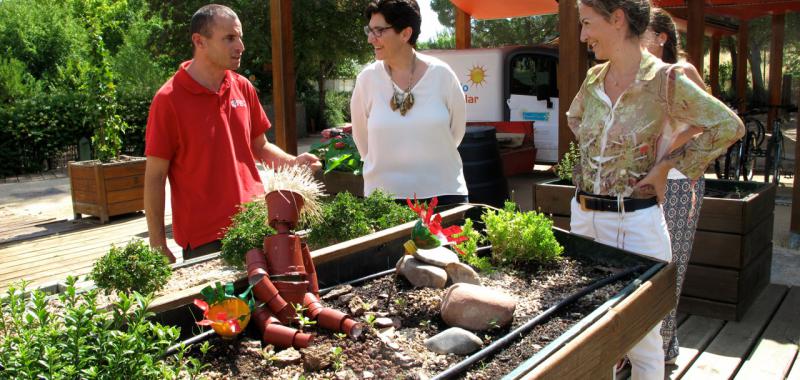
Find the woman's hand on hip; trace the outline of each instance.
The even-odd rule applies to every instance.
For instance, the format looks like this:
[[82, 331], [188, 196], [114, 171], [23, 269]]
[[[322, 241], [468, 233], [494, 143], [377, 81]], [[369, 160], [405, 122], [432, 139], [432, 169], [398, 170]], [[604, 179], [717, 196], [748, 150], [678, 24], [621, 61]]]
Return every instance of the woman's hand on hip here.
[[643, 179], [638, 182], [637, 183], [634, 190], [640, 194], [648, 195], [647, 194], [656, 196], [659, 203], [663, 203], [665, 201], [665, 197], [667, 186], [668, 173], [673, 166], [670, 161], [661, 161], [654, 166]]

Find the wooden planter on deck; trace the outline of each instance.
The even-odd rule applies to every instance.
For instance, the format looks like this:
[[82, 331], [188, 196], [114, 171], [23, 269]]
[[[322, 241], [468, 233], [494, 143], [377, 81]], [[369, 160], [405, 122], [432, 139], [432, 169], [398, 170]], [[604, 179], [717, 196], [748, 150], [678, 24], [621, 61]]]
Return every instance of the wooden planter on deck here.
[[104, 163], [97, 161], [86, 161], [70, 162], [68, 166], [73, 208], [76, 219], [81, 218], [82, 214], [92, 215], [100, 218], [101, 223], [108, 223], [109, 217], [143, 210], [144, 178], [146, 160], [142, 157], [132, 157], [122, 156], [120, 162]]
[[[772, 252], [773, 214], [776, 187], [772, 184], [718, 180], [705, 180], [706, 192], [700, 214], [694, 244], [680, 298], [679, 311], [718, 319], [739, 320], [758, 294], [769, 282]], [[575, 188], [567, 181], [556, 180], [533, 185], [533, 208], [552, 216], [555, 226], [569, 230], [570, 202], [575, 193]], [[737, 193], [747, 194], [743, 199], [719, 198], [724, 193]]]

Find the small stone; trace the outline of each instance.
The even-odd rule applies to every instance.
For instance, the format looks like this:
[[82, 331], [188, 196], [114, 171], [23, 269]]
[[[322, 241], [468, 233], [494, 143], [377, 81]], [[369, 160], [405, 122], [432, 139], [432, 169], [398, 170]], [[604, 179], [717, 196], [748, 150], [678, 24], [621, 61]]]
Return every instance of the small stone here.
[[321, 297], [322, 300], [330, 301], [331, 300], [337, 299], [343, 295], [351, 292], [353, 288], [351, 285], [340, 285], [333, 289], [329, 292]]
[[390, 296], [386, 293], [382, 293], [377, 296], [382, 299], [386, 299]]
[[456, 327], [454, 327], [425, 340], [424, 343], [429, 350], [442, 354], [468, 355], [476, 351], [483, 346], [482, 340], [474, 334], [466, 330]]
[[301, 351], [303, 355], [303, 365], [305, 370], [311, 372], [319, 371], [329, 367], [332, 365], [331, 354], [331, 346], [327, 345], [320, 345], [302, 349]]
[[481, 331], [499, 327], [503, 327], [511, 323], [517, 303], [516, 299], [500, 291], [481, 286], [464, 283], [459, 283], [451, 286], [445, 293], [441, 306], [441, 317], [448, 326], [459, 327], [473, 331]]
[[272, 358], [275, 363], [280, 365], [284, 365], [297, 364], [302, 360], [302, 356], [300, 352], [293, 348], [287, 348], [275, 354]]
[[420, 261], [413, 258], [405, 259], [405, 263], [399, 273], [403, 276], [415, 287], [429, 287], [439, 289], [443, 289], [447, 281], [447, 272], [443, 269], [437, 266], [427, 265]]
[[339, 301], [344, 302], [342, 303], [347, 303], [355, 297], [356, 295], [352, 293], [347, 293], [349, 294], [345, 294], [339, 297]]
[[451, 263], [446, 266], [445, 269], [448, 275], [448, 279], [453, 283], [467, 283], [471, 284], [480, 285], [480, 281], [479, 277], [477, 273], [473, 268], [468, 265], [463, 263], [458, 262], [456, 263]]
[[261, 345], [261, 341], [257, 340], [247, 339], [241, 341], [242, 346], [247, 350], [251, 350], [255, 349], [260, 351], [262, 349]]
[[428, 264], [443, 268], [450, 263], [455, 263], [459, 262], [458, 254], [445, 247], [441, 246], [433, 249], [418, 249], [413, 255], [416, 259]]
[[336, 380], [347, 380], [358, 379], [358, 377], [352, 370], [348, 369], [344, 369], [344, 370], [339, 371], [334, 374]]
[[394, 325], [393, 319], [385, 317], [375, 318], [375, 326], [380, 328], [392, 326]]
[[395, 331], [394, 327], [389, 327], [387, 328], [383, 328], [379, 330], [378, 335], [384, 336], [390, 338], [395, 336]]
[[348, 302], [348, 306], [350, 311], [350, 315], [355, 317], [359, 317], [363, 315], [366, 310], [364, 308], [364, 304], [363, 300], [359, 297], [355, 296]]
[[375, 377], [375, 376], [372, 372], [368, 371], [363, 371], [362, 376], [363, 379], [371, 379]]

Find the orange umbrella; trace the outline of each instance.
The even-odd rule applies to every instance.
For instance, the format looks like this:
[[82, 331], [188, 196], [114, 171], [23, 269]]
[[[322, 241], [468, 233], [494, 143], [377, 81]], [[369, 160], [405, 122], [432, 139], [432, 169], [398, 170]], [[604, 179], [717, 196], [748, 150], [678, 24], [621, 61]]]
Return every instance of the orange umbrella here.
[[450, 0], [454, 5], [466, 13], [477, 19], [493, 19], [517, 17], [529, 16], [558, 13], [558, 2], [554, 0], [511, 0], [497, 1], [475, 0]]

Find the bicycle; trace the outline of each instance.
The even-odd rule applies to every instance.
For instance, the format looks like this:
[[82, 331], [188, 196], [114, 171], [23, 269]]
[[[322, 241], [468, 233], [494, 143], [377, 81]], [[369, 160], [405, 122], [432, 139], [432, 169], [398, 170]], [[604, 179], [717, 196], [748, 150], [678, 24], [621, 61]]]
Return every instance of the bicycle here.
[[[765, 161], [765, 176], [764, 183], [770, 182], [770, 175], [773, 183], [779, 183], [779, 178], [783, 169], [782, 163], [784, 159], [784, 138], [782, 128], [784, 121], [780, 114], [776, 112], [772, 134], [767, 142]], [[769, 107], [780, 109], [784, 109], [790, 112], [797, 111], [797, 106], [793, 105], [779, 105]]]
[[738, 180], [749, 181], [753, 178], [755, 162], [755, 158], [762, 155], [760, 147], [765, 137], [765, 128], [762, 122], [754, 116], [767, 112], [759, 109], [754, 109], [739, 115], [745, 126], [746, 131], [743, 137], [729, 147], [726, 153], [715, 160], [715, 172], [718, 179]]

